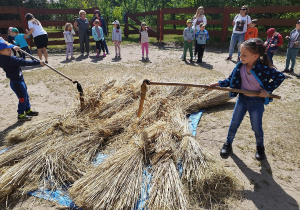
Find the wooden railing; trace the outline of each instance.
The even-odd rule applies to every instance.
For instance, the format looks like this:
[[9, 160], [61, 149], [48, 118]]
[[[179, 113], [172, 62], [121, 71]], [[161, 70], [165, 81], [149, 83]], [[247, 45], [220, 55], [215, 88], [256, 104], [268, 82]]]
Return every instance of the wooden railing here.
[[[128, 23], [128, 17], [133, 21], [139, 26], [141, 22], [136, 18], [138, 17], [150, 15], [157, 15], [157, 30], [156, 34], [151, 35], [157, 37], [159, 33], [159, 40], [162, 41], [165, 34], [173, 34], [182, 35], [183, 31], [175, 29], [166, 29], [164, 25], [186, 25], [186, 20], [169, 20], [165, 18], [165, 15], [172, 14], [190, 14], [190, 18], [192, 18], [198, 8], [160, 8], [156, 11], [133, 14], [127, 14], [127, 22], [125, 26], [125, 36], [127, 37], [131, 34], [137, 34], [138, 32], [137, 27], [133, 25]], [[208, 19], [208, 25], [213, 25], [220, 26], [221, 30], [209, 30], [210, 36], [216, 36], [220, 37], [221, 42], [225, 42], [228, 36], [231, 36], [232, 32], [229, 29], [232, 23], [233, 19], [229, 19], [231, 14], [238, 14], [240, 7], [205, 7], [205, 14], [220, 14], [219, 19]], [[295, 13], [300, 11], [300, 6], [272, 6], [268, 7], [249, 7], [250, 14], [264, 13]], [[290, 19], [280, 18], [276, 19], [272, 18], [259, 18], [259, 25], [268, 27], [281, 26], [294, 26], [298, 19]], [[266, 37], [266, 31], [259, 31], [258, 37]], [[282, 32], [278, 31], [284, 36], [290, 34], [287, 32]], [[128, 29], [133, 27], [133, 30]]]
[[[13, 27], [22, 28], [24, 32], [28, 29], [27, 22], [25, 19], [25, 13], [31, 13], [34, 15], [61, 15], [70, 14], [75, 17], [71, 20], [64, 20], [66, 21], [58, 20], [42, 20], [40, 21], [43, 27], [48, 27], [52, 26], [56, 27], [63, 26], [68, 22], [74, 23], [74, 19], [78, 16], [79, 9], [36, 9], [21, 7], [6, 7], [0, 6], [0, 14], [10, 14], [19, 15], [19, 20], [0, 20], [0, 28], [7, 28], [11, 26]], [[62, 32], [54, 32], [52, 33], [48, 33], [48, 38], [53, 39], [64, 38]], [[65, 40], [50, 40], [47, 45], [65, 45]], [[34, 42], [32, 40], [32, 36], [27, 40], [30, 47], [35, 46]], [[87, 14], [93, 14], [95, 9], [99, 8], [92, 8], [90, 9], [85, 9]], [[74, 36], [74, 44], [79, 43], [78, 36]], [[0, 34], [5, 40], [8, 34]]]

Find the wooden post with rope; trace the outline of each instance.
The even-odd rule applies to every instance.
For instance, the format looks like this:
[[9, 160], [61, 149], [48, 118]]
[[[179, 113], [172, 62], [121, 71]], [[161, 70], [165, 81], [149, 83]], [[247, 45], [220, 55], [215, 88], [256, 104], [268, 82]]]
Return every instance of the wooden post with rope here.
[[[240, 93], [246, 94], [254, 96], [259, 96], [260, 92], [245, 90], [233, 88], [220, 87], [214, 86], [205, 85], [199, 84], [181, 83], [177, 83], [157, 82], [152, 82], [146, 79], [143, 82], [142, 86], [141, 84], [141, 96], [139, 108], [137, 116], [140, 117], [142, 113], [144, 102], [146, 95], [147, 89], [147, 85], [155, 85], [174, 86], [178, 86], [193, 87], [197, 87], [209, 89], [213, 89], [231, 92]], [[271, 94], [267, 97], [279, 99], [282, 97], [280, 96], [272, 94]]]

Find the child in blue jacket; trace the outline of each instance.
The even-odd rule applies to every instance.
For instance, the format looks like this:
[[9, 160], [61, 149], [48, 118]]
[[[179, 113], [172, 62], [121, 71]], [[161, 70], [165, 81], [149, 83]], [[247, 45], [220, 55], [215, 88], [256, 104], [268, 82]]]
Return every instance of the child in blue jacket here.
[[[259, 97], [247, 94], [239, 94], [239, 96], [234, 109], [232, 119], [229, 128], [227, 139], [220, 152], [221, 158], [227, 158], [232, 152], [232, 143], [238, 128], [240, 125], [247, 111], [249, 112], [252, 129], [255, 134], [257, 151], [255, 156], [257, 160], [261, 160], [265, 159], [264, 136], [262, 125], [262, 120], [264, 109], [264, 104], [267, 104], [271, 101], [268, 96], [277, 88], [278, 88], [285, 78], [284, 74], [276, 70], [273, 65], [269, 60], [267, 55], [265, 54], [266, 48], [262, 40], [257, 38], [250, 39], [241, 44], [240, 49], [241, 53], [240, 60], [229, 77], [225, 80], [210, 84], [211, 87], [214, 86], [228, 87], [253, 91], [260, 92]], [[237, 96], [237, 93], [230, 93], [231, 98]]]
[[198, 55], [198, 58], [197, 63], [202, 63], [202, 60], [204, 52], [206, 45], [206, 43], [209, 39], [209, 35], [207, 30], [205, 30], [205, 23], [201, 22], [203, 23], [200, 23], [200, 29], [196, 34], [196, 51]]
[[97, 18], [94, 22], [94, 26], [95, 25], [92, 29], [92, 33], [93, 37], [96, 42], [96, 45], [97, 53], [96, 57], [99, 57], [99, 55], [101, 52], [100, 48], [102, 49], [103, 53], [103, 57], [107, 57], [106, 56], [104, 48], [103, 39], [104, 41], [104, 36], [102, 27], [99, 26], [100, 23], [98, 19]]
[[2, 39], [0, 42], [0, 66], [6, 73], [6, 77], [10, 80], [10, 84], [11, 88], [17, 96], [19, 100], [18, 111], [18, 121], [27, 121], [31, 120], [32, 116], [37, 116], [39, 113], [31, 109], [31, 107], [27, 90], [27, 87], [24, 80], [21, 68], [21, 66], [27, 66], [40, 65], [44, 66], [44, 61], [38, 61], [34, 60], [30, 61], [27, 61], [23, 59], [12, 56], [12, 48], [18, 51], [18, 47], [7, 42]]

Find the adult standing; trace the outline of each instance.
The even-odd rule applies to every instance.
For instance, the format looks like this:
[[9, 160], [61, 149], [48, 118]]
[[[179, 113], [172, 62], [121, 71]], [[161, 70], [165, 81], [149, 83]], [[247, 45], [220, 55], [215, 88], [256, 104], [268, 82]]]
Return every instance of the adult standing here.
[[[288, 43], [286, 57], [286, 66], [283, 72], [292, 73], [293, 75], [294, 71], [294, 67], [296, 62], [296, 58], [300, 48], [300, 20], [298, 20], [298, 22], [296, 24], [296, 28], [291, 31], [289, 36], [284, 37], [287, 39], [288, 39]], [[289, 70], [290, 60], [291, 62], [291, 67]], [[298, 76], [299, 78], [299, 75]]]
[[80, 10], [79, 13], [79, 18], [76, 19], [74, 23], [74, 27], [75, 27], [77, 31], [78, 29], [79, 37], [80, 44], [81, 56], [85, 55], [84, 54], [84, 47], [86, 50], [86, 56], [89, 56], [89, 22], [87, 18], [86, 17], [86, 13], [84, 10]]
[[[206, 25], [207, 25], [207, 20], [204, 14], [204, 8], [205, 7], [201, 6], [197, 9], [196, 13], [193, 18], [193, 28], [195, 31], [195, 35], [199, 30], [200, 32], [200, 24], [203, 23]], [[197, 42], [195, 38], [195, 48], [194, 61], [196, 58], [197, 52], [196, 45], [197, 47]]]
[[25, 16], [25, 17], [28, 22], [28, 26], [29, 30], [24, 36], [24, 37], [26, 40], [28, 36], [32, 34], [34, 41], [35, 44], [37, 48], [38, 55], [40, 60], [42, 60], [42, 54], [44, 54], [45, 59], [45, 63], [48, 63], [48, 54], [47, 49], [48, 39], [48, 35], [46, 31], [43, 28], [39, 20], [36, 19], [31, 13], [27, 13]]
[[238, 42], [238, 56], [237, 61], [239, 61], [240, 51], [239, 47], [244, 41], [244, 37], [248, 27], [250, 26], [251, 20], [250, 16], [248, 15], [249, 11], [248, 7], [249, 6], [245, 5], [241, 7], [240, 12], [238, 15], [236, 15], [234, 19], [232, 24], [234, 28], [233, 27], [233, 32], [231, 38], [229, 50], [229, 57], [225, 60], [231, 60], [234, 50], [234, 48], [237, 42]]
[[94, 22], [97, 18], [98, 19], [100, 24], [98, 25], [102, 28], [104, 35], [105, 35], [103, 40], [104, 41], [102, 41], [107, 54], [109, 54], [108, 48], [105, 40], [105, 36], [108, 36], [107, 35], [107, 31], [106, 27], [105, 20], [101, 14], [99, 10], [95, 10], [94, 12], [94, 16], [92, 20], [91, 27], [91, 29], [94, 25], [95, 27]]

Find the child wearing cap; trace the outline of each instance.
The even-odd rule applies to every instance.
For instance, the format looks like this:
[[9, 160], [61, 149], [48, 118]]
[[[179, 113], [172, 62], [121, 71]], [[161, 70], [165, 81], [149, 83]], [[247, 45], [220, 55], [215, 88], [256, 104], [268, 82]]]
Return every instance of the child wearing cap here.
[[201, 24], [200, 22], [200, 29], [196, 34], [196, 51], [198, 55], [198, 58], [197, 63], [202, 63], [202, 60], [204, 52], [206, 45], [206, 43], [209, 39], [209, 35], [207, 30], [205, 30], [205, 28], [206, 24], [202, 22]]
[[186, 61], [186, 55], [187, 49], [189, 49], [190, 55], [190, 62], [194, 61], [193, 60], [193, 51], [192, 49], [193, 45], [193, 41], [195, 37], [195, 33], [193, 28], [192, 27], [192, 22], [194, 22], [190, 19], [188, 19], [187, 22], [187, 28], [185, 28], [183, 32], [184, 44], [184, 50], [183, 61]]
[[10, 81], [10, 86], [17, 96], [19, 100], [18, 111], [17, 109], [18, 115], [18, 121], [27, 121], [31, 120], [32, 116], [36, 116], [40, 113], [32, 110], [30, 105], [29, 98], [26, 85], [22, 73], [21, 66], [27, 66], [40, 65], [44, 66], [44, 61], [34, 61], [36, 60], [29, 61], [13, 56], [11, 56], [13, 47], [16, 51], [20, 48], [2, 40], [0, 40], [0, 67], [6, 72], [6, 76]]
[[265, 47], [266, 45], [266, 49], [267, 55], [271, 63], [273, 64], [273, 57], [275, 52], [277, 51], [278, 47], [282, 45], [283, 43], [283, 39], [281, 35], [277, 32], [276, 31], [274, 28], [270, 28], [267, 32], [267, 40], [264, 44]]
[[[12, 28], [11, 31], [11, 33], [14, 38], [14, 44], [20, 46], [20, 48], [24, 51], [25, 51], [30, 54], [31, 54], [30, 49], [29, 51], [28, 45], [24, 37], [24, 34], [18, 32], [20, 31], [16, 28]], [[22, 52], [21, 56], [24, 60], [25, 58], [25, 54], [23, 53]], [[29, 36], [28, 37], [29, 39]]]
[[253, 19], [250, 24], [249, 28], [248, 28], [246, 33], [245, 34], [245, 38], [244, 38], [246, 42], [249, 39], [253, 38], [257, 38], [258, 36], [258, 31], [257, 27], [258, 21], [257, 19]]
[[121, 52], [120, 45], [122, 41], [122, 33], [119, 22], [120, 21], [116, 20], [112, 23], [114, 26], [112, 33], [112, 42], [114, 43], [115, 47], [115, 59], [120, 58], [121, 58]]
[[[284, 37], [287, 39], [288, 39], [288, 43], [286, 57], [286, 66], [283, 72], [295, 73], [294, 72], [294, 68], [296, 60], [296, 58], [300, 48], [300, 20], [298, 20], [298, 21], [296, 24], [296, 28], [291, 31], [289, 36]], [[291, 62], [291, 67], [289, 71], [290, 60]], [[299, 75], [298, 76], [299, 78]]]
[[[9, 27], [8, 29], [8, 33], [7, 40], [10, 44], [14, 44], [14, 40], [15, 40], [13, 36], [11, 31], [13, 28], [14, 27]], [[17, 52], [18, 52], [18, 53], [21, 58], [22, 55], [20, 51], [16, 51], [12, 48], [12, 50], [14, 54], [15, 57]]]

